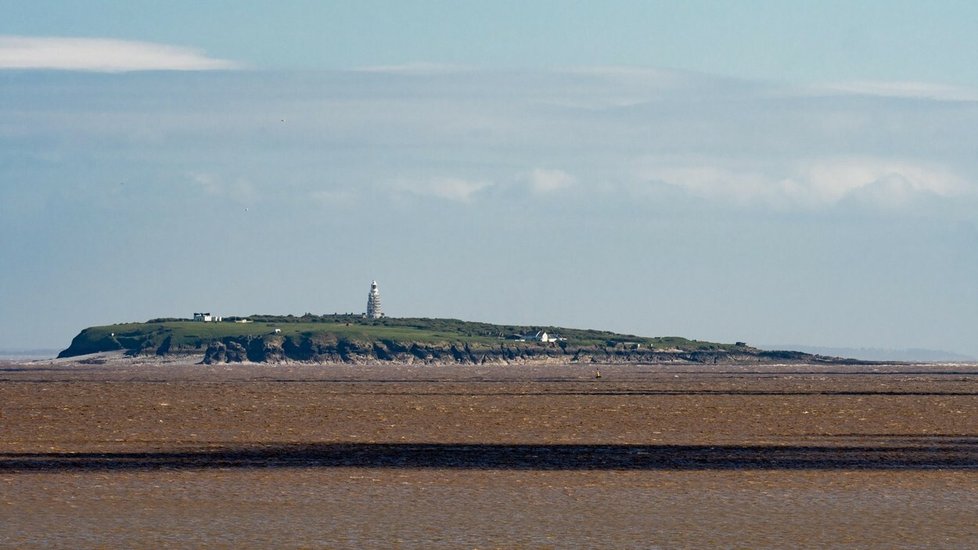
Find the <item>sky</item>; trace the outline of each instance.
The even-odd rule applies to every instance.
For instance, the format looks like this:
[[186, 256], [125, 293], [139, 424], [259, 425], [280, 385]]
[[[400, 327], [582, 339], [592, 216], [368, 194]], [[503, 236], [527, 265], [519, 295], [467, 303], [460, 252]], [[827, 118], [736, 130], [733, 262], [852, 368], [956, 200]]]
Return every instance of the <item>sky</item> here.
[[716, 341], [885, 349], [926, 348], [978, 357], [978, 129], [978, 66], [975, 62], [978, 4], [967, 2], [248, 2], [7, 2], [0, 32], [0, 349], [62, 348], [84, 326], [211, 312], [225, 315], [362, 312], [371, 280], [379, 281], [386, 314], [606, 329], [648, 336], [675, 335]]

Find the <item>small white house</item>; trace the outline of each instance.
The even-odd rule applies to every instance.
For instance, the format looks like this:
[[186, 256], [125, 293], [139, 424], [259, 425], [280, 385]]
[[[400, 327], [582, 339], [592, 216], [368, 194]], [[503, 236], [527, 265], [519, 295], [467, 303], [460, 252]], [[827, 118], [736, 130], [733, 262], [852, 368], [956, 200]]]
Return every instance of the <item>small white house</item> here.
[[560, 336], [550, 334], [545, 331], [539, 331], [532, 335], [524, 336], [525, 340], [542, 342], [543, 343], [551, 343], [561, 341], [566, 339], [558, 337]]
[[203, 313], [199, 313], [195, 312], [193, 319], [194, 321], [203, 322], [219, 322], [224, 319], [220, 316], [213, 315], [209, 312]]

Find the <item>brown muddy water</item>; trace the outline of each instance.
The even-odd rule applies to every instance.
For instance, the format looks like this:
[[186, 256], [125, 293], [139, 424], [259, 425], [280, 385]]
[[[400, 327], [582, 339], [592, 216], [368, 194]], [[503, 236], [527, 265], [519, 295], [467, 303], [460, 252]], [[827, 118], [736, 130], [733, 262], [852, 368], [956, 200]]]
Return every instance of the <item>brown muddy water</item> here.
[[599, 380], [591, 367], [251, 366], [140, 365], [120, 360], [94, 365], [63, 362], [0, 363], [0, 547], [327, 547], [331, 548], [804, 547], [978, 548], [978, 367], [971, 365], [905, 366], [602, 366]]

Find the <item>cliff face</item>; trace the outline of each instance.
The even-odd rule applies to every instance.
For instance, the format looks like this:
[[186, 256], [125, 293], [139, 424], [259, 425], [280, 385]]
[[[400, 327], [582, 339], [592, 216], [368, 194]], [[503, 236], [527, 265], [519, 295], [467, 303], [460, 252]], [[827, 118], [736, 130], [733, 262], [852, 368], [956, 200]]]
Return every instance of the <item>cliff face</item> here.
[[502, 343], [496, 346], [455, 343], [435, 344], [386, 340], [370, 342], [342, 339], [275, 337], [232, 337], [210, 342], [204, 354], [203, 363], [274, 362], [294, 361], [328, 363], [364, 363], [387, 362], [410, 363], [501, 364], [535, 362], [613, 363], [698, 363], [705, 364], [768, 361], [814, 361], [814, 357], [803, 353], [750, 351], [735, 353], [727, 351], [657, 351], [649, 349], [619, 349], [594, 346], [568, 346]]
[[123, 350], [130, 356], [174, 356], [201, 357], [206, 364], [253, 362], [367, 363], [386, 362], [436, 364], [442, 363], [475, 364], [549, 362], [558, 363], [691, 363], [824, 362], [841, 363], [847, 361], [795, 352], [768, 352], [746, 346], [694, 341], [676, 337], [646, 338], [595, 331], [556, 329], [571, 337], [545, 343], [522, 337], [502, 336], [534, 333], [529, 327], [508, 327], [439, 319], [411, 319], [370, 321], [350, 316], [342, 317], [333, 316], [309, 320], [280, 317], [244, 323], [203, 323], [168, 319], [86, 328], [59, 357]]
[[211, 342], [205, 351], [203, 363], [262, 362], [279, 362], [284, 361], [365, 363], [378, 361], [411, 363], [418, 362], [432, 363], [447, 362], [469, 364], [478, 364], [490, 362], [507, 362], [530, 359], [567, 358], [571, 356], [558, 346], [474, 346], [462, 343], [448, 344], [437, 344], [383, 340], [369, 342], [347, 339], [325, 339], [280, 337], [231, 337]]
[[114, 336], [114, 333], [106, 334], [95, 334], [92, 329], [85, 329], [75, 336], [68, 348], [59, 353], [58, 357], [61, 358], [88, 354], [126, 349]]

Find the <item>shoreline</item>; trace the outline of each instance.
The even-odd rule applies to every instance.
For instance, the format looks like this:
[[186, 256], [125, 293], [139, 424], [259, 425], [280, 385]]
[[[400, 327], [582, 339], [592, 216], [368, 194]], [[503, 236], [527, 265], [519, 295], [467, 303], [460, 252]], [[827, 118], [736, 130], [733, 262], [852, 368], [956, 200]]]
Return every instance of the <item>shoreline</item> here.
[[[640, 356], [576, 358], [572, 355], [561, 356], [501, 357], [480, 361], [474, 361], [442, 358], [432, 359], [422, 359], [409, 356], [404, 358], [380, 359], [373, 357], [359, 357], [346, 360], [311, 360], [281, 359], [262, 361], [207, 361], [206, 353], [173, 353], [162, 355], [135, 355], [119, 350], [67, 357], [12, 359], [0, 357], [0, 362], [41, 363], [57, 365], [81, 365], [123, 364], [132, 366], [185, 365], [232, 365], [334, 366], [344, 365], [367, 367], [381, 367], [387, 365], [409, 365], [439, 367], [446, 366], [540, 366], [605, 367], [615, 365], [673, 366], [694, 365], [718, 367], [736, 365], [764, 365], [768, 366], [791, 365], [855, 366], [916, 365], [961, 365], [978, 364], [978, 362], [924, 362], [868, 361], [833, 357], [809, 356], [805, 359], [782, 360], [753, 356], [729, 356], [720, 361], [700, 361], [687, 358], [690, 354], [669, 352]], [[702, 354], [713, 357], [717, 354]]]
[[318, 363], [300, 362], [203, 364], [198, 357], [147, 358], [126, 356], [121, 352], [93, 354], [79, 358], [20, 361], [0, 360], [0, 382], [33, 381], [192, 381], [235, 382], [258, 380], [289, 381], [388, 383], [394, 381], [456, 382], [460, 381], [545, 383], [550, 382], [586, 382], [597, 384], [633, 382], [641, 385], [648, 376], [687, 377], [706, 377], [712, 381], [748, 377], [811, 377], [831, 379], [850, 376], [878, 377], [882, 379], [914, 379], [923, 375], [945, 378], [978, 376], [978, 363], [892, 363], [865, 365], [813, 363], [733, 363], [713, 365], [694, 363], [523, 363], [513, 364], [405, 363], [385, 362], [363, 363]]

